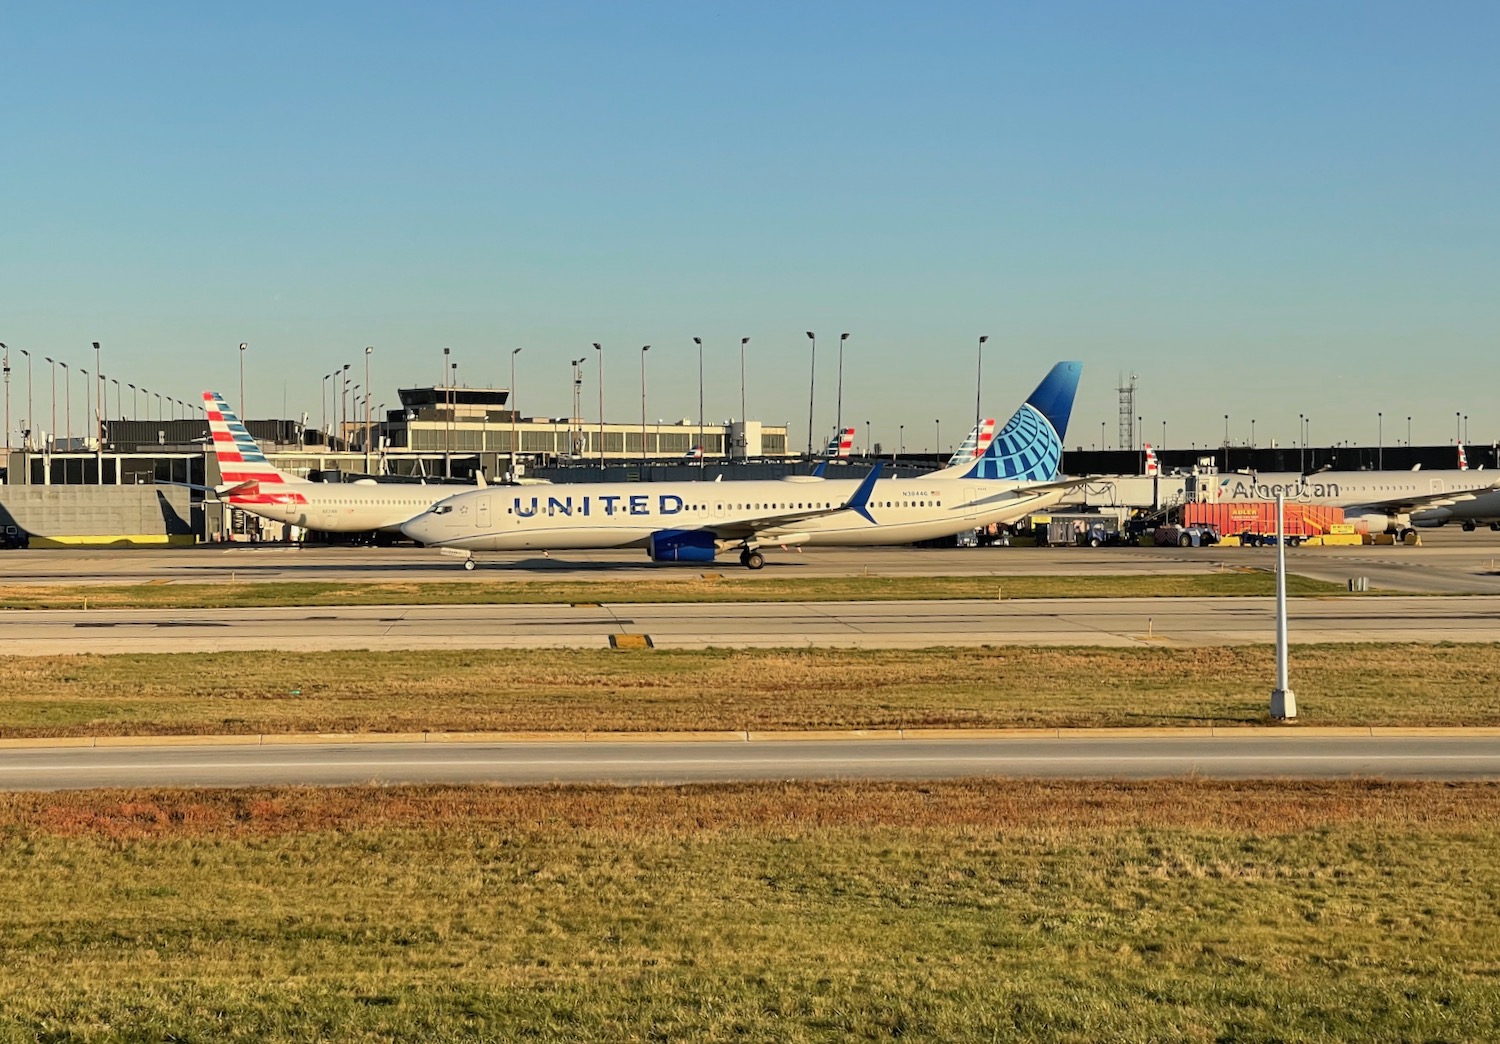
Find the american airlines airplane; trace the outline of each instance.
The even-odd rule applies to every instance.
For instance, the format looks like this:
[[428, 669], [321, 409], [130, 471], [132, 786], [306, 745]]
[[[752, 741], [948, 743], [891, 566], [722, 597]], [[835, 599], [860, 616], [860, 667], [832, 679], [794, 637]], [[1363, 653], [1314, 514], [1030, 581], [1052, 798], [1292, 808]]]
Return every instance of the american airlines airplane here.
[[825, 458], [838, 459], [847, 459], [851, 454], [855, 429], [851, 427], [835, 432], [830, 439], [823, 454]]
[[372, 482], [342, 483], [311, 482], [273, 467], [246, 428], [219, 393], [205, 391], [203, 399], [223, 484], [213, 490], [224, 503], [265, 518], [323, 532], [398, 532], [401, 524], [454, 494], [454, 486]]
[[466, 554], [464, 568], [474, 569], [473, 551], [645, 548], [653, 561], [709, 562], [719, 553], [737, 551], [742, 565], [755, 570], [765, 566], [761, 548], [770, 545], [847, 546], [901, 544], [947, 536], [989, 524], [1008, 523], [1053, 504], [1076, 482], [1059, 478], [1063, 441], [1081, 371], [1081, 362], [1059, 362], [977, 459], [921, 477], [880, 480], [880, 463], [861, 481], [805, 477], [766, 481], [568, 484], [537, 492], [492, 488], [453, 495], [401, 527], [403, 533], [424, 545]]
[[996, 422], [994, 418], [987, 418], [972, 430], [947, 463], [946, 467], [954, 467], [963, 462], [970, 461], [982, 455], [993, 440]]
[[1219, 476], [1211, 501], [1272, 500], [1279, 492], [1288, 500], [1342, 507], [1347, 521], [1370, 533], [1391, 532], [1403, 535], [1414, 527], [1438, 527], [1455, 520], [1471, 531], [1478, 522], [1500, 523], [1500, 473], [1469, 470], [1413, 471], [1328, 471], [1302, 475], [1298, 473], [1245, 473]]

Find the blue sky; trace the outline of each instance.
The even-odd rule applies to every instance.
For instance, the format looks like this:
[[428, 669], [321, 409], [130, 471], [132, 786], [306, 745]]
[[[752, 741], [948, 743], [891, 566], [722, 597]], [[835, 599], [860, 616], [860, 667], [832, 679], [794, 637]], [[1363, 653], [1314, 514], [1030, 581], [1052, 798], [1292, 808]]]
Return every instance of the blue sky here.
[[[1413, 421], [1417, 442], [1452, 439], [1455, 411], [1469, 414], [1473, 442], [1500, 435], [1494, 392], [1499, 353], [1500, 8], [1492, 4], [829, 4], [487, 4], [27, 5], [6, 12], [1, 79], [0, 340], [92, 368], [90, 341], [104, 343], [104, 371], [190, 400], [208, 386], [238, 397], [237, 343], [248, 341], [246, 398], [252, 415], [318, 412], [321, 377], [374, 345], [376, 400], [394, 403], [396, 385], [433, 382], [449, 345], [464, 383], [508, 384], [511, 348], [518, 347], [518, 403], [528, 415], [569, 411], [569, 361], [604, 343], [607, 414], [639, 417], [639, 347], [647, 342], [651, 418], [696, 415], [696, 334], [707, 341], [710, 418], [738, 413], [738, 339], [750, 336], [749, 413], [791, 425], [794, 445], [806, 442], [809, 329], [819, 332], [817, 430], [833, 428], [837, 334], [848, 330], [843, 414], [890, 447], [904, 423], [908, 449], [960, 439], [972, 420], [976, 337], [986, 333], [985, 411], [1005, 417], [1058, 357], [1087, 364], [1069, 445], [1115, 441], [1119, 374], [1140, 374], [1139, 411], [1154, 438], [1166, 418], [1172, 445], [1221, 441], [1227, 412], [1234, 438], [1295, 440], [1298, 412], [1314, 417], [1313, 441], [1375, 440], [1375, 411]], [[583, 401], [597, 401], [591, 357]]]

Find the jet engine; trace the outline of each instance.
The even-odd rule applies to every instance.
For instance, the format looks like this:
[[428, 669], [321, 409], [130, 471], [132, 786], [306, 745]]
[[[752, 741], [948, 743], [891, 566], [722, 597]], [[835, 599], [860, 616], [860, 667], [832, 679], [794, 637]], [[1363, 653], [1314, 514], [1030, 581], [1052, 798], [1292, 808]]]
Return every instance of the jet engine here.
[[716, 537], [712, 532], [700, 530], [663, 530], [652, 534], [648, 543], [648, 552], [652, 561], [713, 562], [717, 548]]
[[1398, 533], [1410, 528], [1412, 524], [1409, 514], [1366, 513], [1362, 514], [1346, 514], [1345, 522], [1354, 525], [1356, 533], [1365, 534]]

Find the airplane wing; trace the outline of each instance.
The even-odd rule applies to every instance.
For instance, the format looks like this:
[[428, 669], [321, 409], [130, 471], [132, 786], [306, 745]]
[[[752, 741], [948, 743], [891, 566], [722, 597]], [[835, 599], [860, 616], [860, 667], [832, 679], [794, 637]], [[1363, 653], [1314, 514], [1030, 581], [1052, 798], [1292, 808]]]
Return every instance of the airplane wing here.
[[1359, 508], [1388, 511], [1412, 512], [1448, 506], [1473, 500], [1500, 487], [1500, 476], [1492, 481], [1459, 489], [1451, 489], [1441, 493], [1390, 498], [1362, 503]]
[[833, 515], [848, 511], [855, 511], [873, 522], [866, 507], [883, 467], [883, 462], [877, 462], [846, 503], [834, 507], [791, 511], [723, 524], [714, 524], [701, 527], [717, 534], [723, 539], [740, 539], [753, 536], [762, 531], [779, 528], [809, 519]]

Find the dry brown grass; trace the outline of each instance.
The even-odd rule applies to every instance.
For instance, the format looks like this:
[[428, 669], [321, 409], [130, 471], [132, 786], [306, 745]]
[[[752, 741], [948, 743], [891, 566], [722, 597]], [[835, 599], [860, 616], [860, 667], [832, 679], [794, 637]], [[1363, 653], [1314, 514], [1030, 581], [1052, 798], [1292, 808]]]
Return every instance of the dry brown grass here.
[[970, 781], [932, 784], [772, 784], [654, 788], [389, 788], [121, 791], [0, 796], [0, 1041], [304, 1041], [929, 1040], [957, 1041], [1500, 1040], [1500, 786], [1492, 784], [1248, 783], [1188, 781], [1136, 783]]
[[[1268, 646], [1179, 649], [1016, 648], [861, 651], [833, 650], [568, 651], [526, 650], [282, 653], [247, 664], [243, 653], [0, 658], [0, 736], [293, 732], [529, 730], [619, 731], [808, 728], [1193, 725], [1265, 721], [1273, 658]], [[1355, 644], [1297, 647], [1292, 667], [1303, 719], [1311, 723], [1370, 725], [1500, 725], [1500, 645]]]
[[773, 832], [782, 837], [833, 829], [967, 829], [1034, 832], [1110, 830], [1139, 827], [1287, 834], [1352, 825], [1381, 829], [1463, 829], [1500, 822], [1500, 784], [1366, 781], [1141, 781], [961, 780], [932, 782], [815, 782], [747, 783], [637, 788], [594, 786], [492, 787], [427, 785], [386, 787], [201, 789], [162, 788], [63, 792], [0, 792], [0, 837], [93, 837], [113, 840], [243, 838], [386, 829], [472, 830], [564, 837], [584, 832], [621, 837]]
[[[1219, 573], [1107, 576], [1007, 576], [791, 578], [733, 574], [705, 578], [701, 573], [646, 580], [526, 581], [459, 580], [451, 582], [321, 582], [315, 581], [194, 584], [0, 585], [0, 609], [185, 608], [431, 604], [564, 604], [580, 602], [634, 603], [992, 599], [1001, 585], [1007, 598], [1271, 596], [1275, 588], [1272, 574], [1259, 570], [1239, 569]], [[1345, 595], [1341, 585], [1290, 575], [1288, 592], [1294, 595]]]

